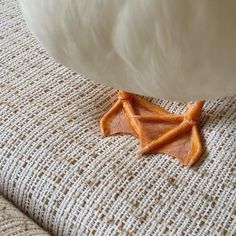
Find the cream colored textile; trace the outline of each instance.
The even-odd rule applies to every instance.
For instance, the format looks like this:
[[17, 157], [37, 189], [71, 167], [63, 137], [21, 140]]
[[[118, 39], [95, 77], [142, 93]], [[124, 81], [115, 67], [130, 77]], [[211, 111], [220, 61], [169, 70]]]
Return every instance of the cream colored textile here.
[[35, 223], [30, 219], [27, 217], [13, 205], [10, 203], [0, 195], [0, 235], [3, 236], [14, 236], [12, 235], [19, 236], [49, 236], [49, 234], [47, 233]]
[[[207, 148], [199, 167], [189, 170], [180, 166], [178, 161], [165, 155], [154, 155], [147, 158], [139, 158], [136, 154], [138, 149], [137, 140], [130, 136], [122, 136], [103, 138], [100, 133], [98, 125], [101, 117], [116, 99], [115, 90], [92, 82], [54, 62], [37, 43], [27, 29], [15, 0], [0, 0], [0, 159], [0, 191], [43, 227], [55, 235], [204, 235], [236, 235], [236, 229], [236, 107], [236, 96], [206, 103], [202, 119], [202, 132]], [[153, 100], [173, 112], [182, 112], [184, 104]]]

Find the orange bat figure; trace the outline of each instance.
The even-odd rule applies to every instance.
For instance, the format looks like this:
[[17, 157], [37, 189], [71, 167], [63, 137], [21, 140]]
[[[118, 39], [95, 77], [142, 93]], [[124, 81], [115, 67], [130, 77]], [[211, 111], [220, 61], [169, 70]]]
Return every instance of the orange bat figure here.
[[112, 107], [103, 117], [100, 122], [100, 126], [102, 133], [106, 136], [118, 134], [130, 134], [140, 139], [140, 149], [139, 154], [142, 155], [157, 153], [164, 153], [176, 158], [184, 165], [189, 167], [195, 164], [201, 157], [203, 150], [198, 128], [198, 124], [204, 102], [202, 101], [198, 101], [192, 104], [190, 102], [187, 106], [187, 111], [182, 115], [173, 114], [169, 112], [157, 105], [155, 105], [135, 95], [123, 91], [119, 91], [118, 96], [118, 100]]

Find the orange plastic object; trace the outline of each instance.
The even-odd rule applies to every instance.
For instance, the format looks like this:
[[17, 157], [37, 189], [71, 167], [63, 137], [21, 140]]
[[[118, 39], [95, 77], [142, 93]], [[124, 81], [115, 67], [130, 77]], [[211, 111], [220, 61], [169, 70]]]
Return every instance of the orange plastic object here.
[[139, 154], [142, 155], [157, 153], [163, 153], [175, 157], [184, 165], [189, 167], [195, 164], [200, 158], [203, 150], [197, 124], [199, 123], [202, 108], [205, 102], [201, 101], [198, 101], [192, 104], [188, 103], [187, 110], [184, 114], [177, 115], [169, 112], [157, 105], [152, 104], [137, 96], [123, 91], [119, 91], [118, 96], [118, 100], [112, 107], [103, 117], [100, 122], [100, 126], [102, 133], [106, 136], [118, 134], [130, 134], [140, 139], [140, 149]]

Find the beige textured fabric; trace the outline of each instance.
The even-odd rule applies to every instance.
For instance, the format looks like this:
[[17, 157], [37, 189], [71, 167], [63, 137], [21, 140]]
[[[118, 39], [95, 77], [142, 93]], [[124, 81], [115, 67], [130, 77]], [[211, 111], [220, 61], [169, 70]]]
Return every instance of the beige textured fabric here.
[[19, 236], [48, 236], [50, 235], [46, 232], [30, 219], [27, 217], [13, 205], [10, 203], [0, 195], [0, 235], [3, 236], [14, 236], [12, 235]]
[[[37, 222], [55, 235], [201, 235], [236, 235], [236, 229], [236, 117], [236, 96], [216, 101], [206, 102], [202, 119], [202, 131], [207, 148], [200, 166], [194, 169], [189, 170], [180, 166], [178, 161], [165, 155], [154, 155], [147, 158], [140, 158], [136, 155], [137, 149], [137, 140], [129, 136], [122, 136], [103, 138], [100, 133], [98, 125], [100, 117], [116, 99], [115, 90], [94, 83], [54, 62], [37, 43], [27, 29], [15, 0], [0, 0], [0, 155], [0, 191]], [[153, 100], [173, 112], [182, 112], [184, 104]]]

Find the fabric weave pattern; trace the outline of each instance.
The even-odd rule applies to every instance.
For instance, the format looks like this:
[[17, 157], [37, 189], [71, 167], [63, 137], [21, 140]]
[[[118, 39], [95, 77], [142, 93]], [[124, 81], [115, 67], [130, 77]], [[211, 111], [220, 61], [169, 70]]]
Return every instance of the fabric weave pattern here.
[[49, 236], [49, 234], [42, 229], [35, 223], [30, 219], [28, 218], [13, 205], [10, 203], [0, 195], [0, 235], [9, 236], [14, 236], [12, 235], [19, 236]]

